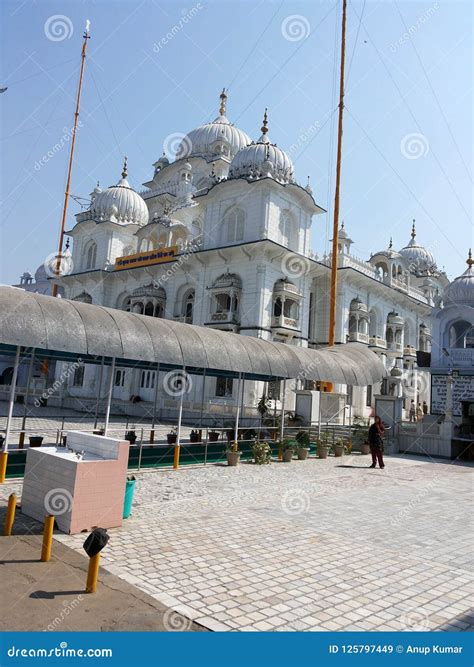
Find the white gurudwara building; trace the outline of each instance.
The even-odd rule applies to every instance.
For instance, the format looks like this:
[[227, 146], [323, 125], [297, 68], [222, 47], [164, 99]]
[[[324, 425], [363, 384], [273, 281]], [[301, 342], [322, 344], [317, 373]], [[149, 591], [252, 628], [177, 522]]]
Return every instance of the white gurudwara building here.
[[[259, 138], [253, 138], [226, 119], [227, 96], [223, 90], [218, 118], [189, 132], [182, 139], [173, 161], [164, 154], [156, 160], [152, 177], [140, 193], [130, 186], [126, 159], [118, 183], [102, 190], [98, 185], [90, 195], [90, 207], [76, 215], [76, 224], [67, 232], [73, 243], [71, 271], [57, 280], [66, 298], [200, 325], [297, 346], [317, 347], [327, 344], [328, 334], [330, 255], [316, 256], [311, 247], [312, 228], [324, 212], [309, 184], [299, 184], [291, 158], [270, 136], [266, 110]], [[364, 260], [353, 256], [348, 231], [342, 226], [339, 233], [336, 344], [356, 341], [366, 344], [384, 359], [389, 375], [381, 386], [365, 387], [336, 386], [332, 388], [343, 404], [352, 404], [353, 415], [368, 416], [373, 413], [375, 394], [403, 397], [407, 409], [412, 399], [429, 402], [430, 386], [428, 369], [416, 363], [431, 351], [433, 315], [439, 307], [449, 280], [437, 267], [433, 255], [417, 241], [414, 221], [408, 244], [397, 252], [391, 244]], [[185, 413], [192, 417], [204, 398], [207, 412], [225, 416], [235, 411], [237, 382], [224, 378], [207, 378], [203, 389], [203, 379], [195, 377], [184, 404]], [[115, 409], [129, 410], [154, 400], [156, 377], [155, 372], [116, 368], [113, 395]], [[82, 409], [96, 398], [99, 368], [85, 365], [70, 378], [59, 399], [62, 405]], [[253, 413], [264, 391], [276, 410], [282, 406], [280, 384], [247, 382], [243, 402], [249, 415]], [[177, 399], [159, 390], [158, 405], [162, 416], [176, 409]], [[287, 387], [286, 409], [295, 409], [295, 387]], [[300, 382], [298, 389], [325, 389]], [[104, 393], [109, 382], [104, 378], [102, 385]]]

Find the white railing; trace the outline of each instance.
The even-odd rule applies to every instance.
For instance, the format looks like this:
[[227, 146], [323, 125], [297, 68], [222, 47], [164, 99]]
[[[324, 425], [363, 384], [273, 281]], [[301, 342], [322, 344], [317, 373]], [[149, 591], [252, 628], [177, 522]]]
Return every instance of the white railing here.
[[272, 327], [290, 328], [293, 329], [298, 330], [298, 320], [281, 315], [281, 316], [272, 317]]

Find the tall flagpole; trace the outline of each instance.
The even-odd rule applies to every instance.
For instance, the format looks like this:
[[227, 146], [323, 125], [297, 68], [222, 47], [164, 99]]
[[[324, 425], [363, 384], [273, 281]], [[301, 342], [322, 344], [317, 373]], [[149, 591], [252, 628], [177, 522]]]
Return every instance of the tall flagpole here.
[[[77, 126], [78, 122], [83, 79], [87, 47], [87, 42], [90, 37], [90, 21], [87, 19], [83, 39], [80, 72], [76, 100], [76, 104], [74, 116], [74, 120], [68, 166], [68, 171], [61, 223], [58, 246], [58, 253], [56, 258], [55, 273], [56, 277], [61, 275], [61, 264], [63, 247], [64, 233], [69, 199], [72, 170], [72, 165], [76, 139]], [[56, 283], [52, 286], [52, 296], [56, 298], [58, 291], [58, 287]]]
[[338, 246], [339, 234], [340, 190], [342, 149], [343, 127], [344, 95], [345, 55], [346, 25], [346, 20], [347, 0], [343, 0], [342, 11], [342, 27], [341, 50], [340, 77], [339, 108], [338, 133], [337, 158], [336, 167], [336, 181], [334, 207], [333, 236], [332, 243], [331, 276], [330, 305], [330, 310], [328, 340], [330, 346], [334, 345], [335, 341], [336, 310], [337, 290]]

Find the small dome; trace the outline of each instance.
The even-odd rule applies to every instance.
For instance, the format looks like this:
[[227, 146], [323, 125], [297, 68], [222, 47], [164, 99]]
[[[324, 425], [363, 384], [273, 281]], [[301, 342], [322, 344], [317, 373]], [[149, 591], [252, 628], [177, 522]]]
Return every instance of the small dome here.
[[226, 157], [230, 160], [242, 148], [251, 143], [250, 137], [244, 132], [230, 123], [225, 114], [227, 96], [224, 89], [220, 96], [221, 102], [219, 115], [216, 119], [197, 128], [189, 132], [181, 141], [176, 152], [176, 160], [193, 156], [204, 157], [209, 159], [218, 156]]
[[460, 305], [458, 304], [473, 306], [474, 308], [474, 273], [473, 266], [474, 262], [471, 251], [470, 249], [467, 261], [468, 267], [464, 273], [453, 280], [446, 289], [444, 296], [444, 301], [445, 305]]
[[149, 216], [148, 209], [144, 200], [135, 190], [133, 190], [126, 179], [128, 174], [127, 169], [127, 158], [125, 158], [122, 176], [117, 185], [111, 186], [103, 191], [97, 192], [91, 204], [90, 210], [96, 222], [101, 222], [109, 220], [122, 224], [128, 224], [147, 225]]
[[404, 324], [404, 320], [397, 312], [393, 311], [392, 311], [388, 314], [387, 319], [388, 324], [402, 325]]
[[227, 272], [218, 277], [213, 283], [211, 288], [226, 288], [231, 287], [242, 288], [242, 282], [241, 278], [237, 275], [233, 273]]
[[294, 168], [291, 159], [282, 149], [271, 143], [267, 135], [268, 129], [267, 110], [265, 110], [263, 125], [261, 129], [262, 134], [258, 141], [254, 142], [242, 149], [237, 153], [232, 161], [229, 172], [229, 178], [261, 178], [267, 176], [284, 183], [289, 183], [293, 182], [293, 174]]
[[351, 301], [350, 306], [350, 311], [354, 312], [355, 311], [367, 312], [368, 310], [367, 305], [363, 302], [362, 301], [358, 295], [356, 298]]
[[415, 221], [413, 220], [411, 239], [407, 246], [406, 246], [400, 250], [400, 254], [406, 261], [409, 266], [409, 271], [416, 276], [426, 275], [437, 271], [435, 259], [430, 251], [417, 243], [416, 236]]
[[392, 238], [390, 238], [390, 240], [388, 248], [380, 251], [378, 251], [372, 254], [370, 259], [381, 255], [388, 258], [389, 259], [394, 259], [399, 258], [401, 257], [400, 253], [396, 251], [393, 249]]

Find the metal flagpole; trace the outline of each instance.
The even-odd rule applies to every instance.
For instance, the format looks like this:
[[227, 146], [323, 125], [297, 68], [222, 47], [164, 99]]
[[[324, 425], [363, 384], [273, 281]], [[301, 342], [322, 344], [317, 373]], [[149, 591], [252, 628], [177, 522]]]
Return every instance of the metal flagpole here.
[[339, 105], [338, 132], [337, 159], [336, 166], [336, 180], [334, 210], [333, 232], [332, 247], [331, 272], [330, 309], [328, 341], [329, 346], [334, 345], [335, 341], [336, 308], [337, 288], [338, 248], [339, 232], [340, 190], [342, 151], [343, 125], [344, 97], [345, 56], [346, 22], [347, 0], [343, 0], [342, 15], [342, 27], [341, 50]]
[[[76, 104], [74, 116], [74, 120], [68, 166], [66, 186], [58, 245], [58, 252], [56, 260], [55, 275], [58, 276], [61, 274], [61, 261], [62, 257], [64, 233], [69, 199], [73, 160], [80, 107], [80, 103], [87, 47], [87, 42], [90, 37], [90, 21], [87, 19], [83, 38], [80, 71], [76, 100]], [[52, 291], [52, 296], [56, 297], [58, 292], [58, 288], [57, 284], [53, 284]]]

